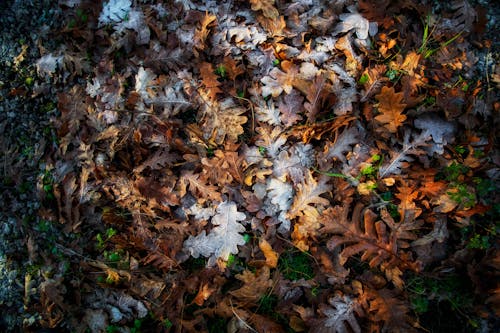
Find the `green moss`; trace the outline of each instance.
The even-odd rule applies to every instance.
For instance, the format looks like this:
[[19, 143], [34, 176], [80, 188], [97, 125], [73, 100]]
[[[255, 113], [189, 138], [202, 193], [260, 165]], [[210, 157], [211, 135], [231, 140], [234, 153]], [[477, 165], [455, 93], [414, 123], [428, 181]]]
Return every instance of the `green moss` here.
[[296, 250], [288, 251], [281, 255], [278, 264], [278, 268], [281, 273], [285, 278], [293, 281], [297, 280], [302, 279], [308, 280], [314, 277], [313, 261], [310, 256], [307, 252], [303, 252]]

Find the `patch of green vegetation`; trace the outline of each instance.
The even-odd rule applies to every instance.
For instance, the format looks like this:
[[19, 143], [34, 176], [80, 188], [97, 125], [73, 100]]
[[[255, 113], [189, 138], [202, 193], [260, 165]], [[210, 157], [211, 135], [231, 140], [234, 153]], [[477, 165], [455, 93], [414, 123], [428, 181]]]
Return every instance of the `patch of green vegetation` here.
[[224, 65], [220, 64], [215, 70], [215, 74], [219, 76], [220, 78], [225, 79], [227, 74], [227, 70]]
[[462, 234], [462, 241], [466, 242], [467, 248], [474, 249], [482, 250], [486, 250], [492, 247], [495, 243], [497, 237], [500, 233], [500, 222], [491, 222], [494, 221], [498, 221], [498, 219], [494, 217], [491, 213], [488, 217], [476, 220], [475, 219], [471, 221], [470, 225], [460, 230]]
[[51, 171], [46, 169], [42, 177], [42, 187], [48, 200], [55, 200], [54, 189], [54, 178]]
[[265, 155], [267, 151], [268, 150], [264, 147], [260, 146], [259, 145], [258, 150], [261, 155], [261, 156], [265, 156]]
[[227, 330], [227, 320], [224, 318], [220, 317], [216, 317], [214, 318], [210, 318], [208, 321], [207, 325], [208, 331], [209, 333], [213, 333], [226, 332]]
[[466, 280], [468, 279], [457, 274], [453, 274], [442, 279], [438, 279], [431, 277], [414, 276], [409, 279], [407, 284], [407, 288], [414, 311], [418, 314], [426, 313], [429, 309], [430, 302], [445, 302], [449, 304], [452, 310], [458, 314], [463, 315], [472, 309], [473, 295], [470, 282]]
[[293, 250], [291, 251], [287, 251], [280, 256], [278, 263], [278, 269], [285, 278], [293, 281], [301, 279], [309, 280], [314, 277], [313, 261], [310, 255], [306, 252], [302, 252], [298, 250]]
[[476, 194], [472, 191], [464, 184], [459, 183], [451, 185], [451, 191], [448, 191], [447, 193], [451, 199], [457, 203], [465, 208], [471, 208], [477, 204]]
[[439, 44], [432, 36], [433, 30], [434, 32], [435, 27], [431, 27], [431, 15], [429, 14], [423, 23], [424, 27], [421, 46], [418, 50], [418, 53], [424, 55], [422, 56], [426, 59], [430, 57], [438, 51], [443, 48], [447, 46], [453, 42], [458, 38], [459, 38], [462, 33], [461, 31], [446, 41]]
[[167, 318], [162, 321], [162, 325], [164, 328], [168, 330], [169, 329], [173, 326], [173, 324], [170, 320], [170, 319]]
[[106, 333], [116, 333], [120, 331], [120, 328], [118, 326], [112, 325], [110, 325], [106, 327]]
[[215, 156], [214, 151], [214, 149], [210, 147], [207, 147], [206, 149], [207, 157], [210, 157], [208, 158]]
[[100, 250], [103, 249], [104, 249], [106, 242], [108, 242], [113, 236], [117, 234], [117, 231], [114, 229], [110, 227], [111, 228], [107, 228], [104, 234], [99, 233], [96, 235], [96, 239], [97, 243], [96, 248]]
[[51, 226], [51, 222], [42, 219], [42, 220], [39, 221], [37, 227], [38, 231], [43, 232], [47, 232], [49, 231]]
[[393, 69], [389, 69], [385, 74], [385, 75], [390, 81], [394, 82], [399, 80], [402, 75], [402, 74], [399, 70]]
[[445, 168], [439, 176], [441, 177], [439, 178], [444, 177], [445, 180], [453, 182], [458, 180], [460, 176], [465, 174], [469, 171], [468, 167], [455, 161]]
[[190, 257], [184, 264], [184, 265], [189, 272], [193, 272], [204, 268], [205, 267], [206, 267], [207, 262], [206, 258], [202, 257], [196, 258]]

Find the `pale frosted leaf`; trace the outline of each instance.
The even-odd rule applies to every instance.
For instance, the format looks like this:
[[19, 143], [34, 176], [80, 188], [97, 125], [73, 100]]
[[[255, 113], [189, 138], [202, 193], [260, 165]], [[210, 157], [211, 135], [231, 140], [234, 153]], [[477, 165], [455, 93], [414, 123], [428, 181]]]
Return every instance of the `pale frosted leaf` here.
[[326, 192], [327, 192], [331, 189], [331, 185], [327, 184], [328, 178], [324, 177], [320, 178], [319, 182], [315, 180], [310, 170], [306, 170], [304, 179], [302, 183], [297, 185], [297, 191], [294, 200], [293, 204], [290, 209], [287, 215], [289, 219], [292, 219], [305, 213], [303, 212], [311, 208], [312, 208], [311, 204], [316, 205], [328, 205], [329, 201], [326, 199], [319, 196]]
[[410, 143], [410, 133], [408, 130], [405, 134], [402, 150], [398, 151], [390, 151], [391, 158], [379, 168], [379, 177], [382, 178], [392, 174], [400, 174], [407, 164], [413, 161], [413, 157], [410, 155], [421, 155], [426, 153], [420, 148], [426, 145], [426, 138], [422, 135], [415, 138]]
[[267, 186], [268, 196], [272, 204], [276, 205], [280, 211], [287, 211], [291, 205], [294, 193], [292, 185], [286, 182], [284, 182], [275, 178], [271, 178], [268, 182]]
[[131, 9], [132, 4], [131, 0], [110, 0], [103, 5], [103, 8], [99, 17], [99, 24], [100, 26], [112, 23], [116, 23], [121, 21], [125, 19]]
[[443, 154], [445, 145], [450, 142], [453, 142], [454, 138], [455, 127], [453, 123], [448, 122], [442, 119], [438, 116], [433, 114], [425, 114], [414, 120], [415, 127], [423, 130], [421, 135], [425, 138], [432, 137], [433, 145], [426, 149], [431, 153], [435, 152], [439, 154]]
[[336, 159], [343, 162], [346, 162], [346, 158], [343, 154], [352, 150], [351, 146], [354, 145], [360, 141], [361, 137], [360, 131], [355, 127], [351, 127], [341, 133], [333, 144], [329, 144], [325, 147], [325, 151], [321, 155], [321, 159], [326, 163], [330, 160], [335, 158]]
[[369, 21], [362, 16], [358, 13], [347, 13], [339, 15], [339, 17], [342, 22], [338, 24], [338, 25], [334, 31], [334, 34], [344, 33], [351, 30], [355, 30], [356, 34], [359, 39], [367, 39], [370, 27], [369, 25]]
[[327, 317], [320, 322], [322, 327], [318, 327], [318, 332], [333, 333], [347, 333], [351, 332], [357, 333], [361, 333], [361, 329], [354, 314], [362, 312], [361, 307], [357, 301], [347, 296], [336, 296], [329, 299], [329, 306], [324, 305], [320, 305], [319, 312]]
[[271, 99], [272, 100], [268, 100], [266, 104], [261, 105], [257, 105], [254, 109], [257, 117], [257, 120], [260, 121], [265, 122], [271, 125], [279, 125], [281, 124], [279, 111], [275, 106], [273, 100]]
[[217, 214], [212, 218], [211, 222], [214, 227], [208, 235], [204, 231], [195, 237], [191, 236], [184, 242], [184, 250], [189, 252], [193, 257], [197, 258], [201, 255], [209, 258], [208, 266], [212, 266], [216, 263], [217, 259], [221, 259], [226, 262], [231, 254], [238, 254], [238, 246], [245, 245], [245, 240], [241, 234], [246, 229], [238, 221], [244, 221], [246, 217], [244, 213], [238, 212], [235, 202], [222, 202], [217, 208]]

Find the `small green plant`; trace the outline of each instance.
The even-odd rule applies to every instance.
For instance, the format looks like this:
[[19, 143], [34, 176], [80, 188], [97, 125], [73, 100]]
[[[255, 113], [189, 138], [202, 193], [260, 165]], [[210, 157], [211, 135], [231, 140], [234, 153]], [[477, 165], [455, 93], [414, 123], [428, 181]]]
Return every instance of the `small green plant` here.
[[173, 326], [173, 323], [167, 318], [163, 320], [162, 323], [163, 327], [168, 330], [169, 329]]
[[54, 189], [54, 178], [50, 170], [46, 170], [43, 175], [42, 178], [42, 187], [48, 200], [55, 200]]
[[369, 78], [368, 74], [364, 73], [366, 74], [364, 74], [359, 78], [358, 83], [358, 84], [363, 85], [368, 82]]
[[105, 246], [106, 242], [114, 236], [117, 232], [116, 230], [112, 228], [107, 228], [109, 229], [106, 229], [104, 237], [101, 233], [96, 234], [97, 246], [95, 246], [99, 249], [103, 249]]
[[32, 86], [34, 83], [34, 78], [32, 77], [27, 77], [25, 80], [25, 84], [28, 86]]
[[139, 319], [135, 319], [134, 322], [133, 326], [130, 330], [130, 333], [139, 333], [142, 326], [143, 320]]
[[488, 235], [486, 235], [474, 234], [470, 240], [469, 241], [467, 247], [473, 249], [478, 249], [485, 250], [491, 247], [490, 238]]
[[424, 23], [424, 29], [422, 39], [422, 43], [419, 49], [418, 48], [418, 53], [424, 55], [422, 56], [426, 59], [430, 57], [438, 51], [443, 48], [447, 46], [453, 42], [458, 38], [459, 38], [462, 32], [460, 32], [448, 40], [438, 45], [440, 46], [433, 46], [436, 45], [436, 40], [431, 37], [436, 27], [435, 25], [431, 30], [431, 17], [429, 13], [426, 18]]
[[430, 302], [448, 302], [453, 310], [459, 315], [466, 316], [466, 312], [472, 308], [472, 303], [473, 297], [469, 282], [457, 274], [452, 274], [443, 279], [438, 279], [430, 277], [415, 276], [408, 278], [407, 288], [414, 311], [419, 314], [423, 314], [429, 310]]
[[265, 147], [259, 146], [258, 148], [259, 152], [261, 155], [261, 156], [265, 156], [267, 149]]
[[215, 74], [216, 74], [222, 78], [223, 79], [225, 79], [227, 74], [227, 71], [224, 65], [219, 65], [215, 70]]
[[400, 71], [395, 69], [389, 69], [385, 74], [387, 78], [391, 81], [398, 81], [399, 79], [402, 75]]
[[450, 198], [457, 203], [465, 208], [471, 208], [477, 204], [476, 194], [468, 188], [465, 184], [458, 183], [452, 185], [451, 190], [447, 192]]
[[49, 231], [51, 224], [50, 222], [42, 219], [38, 223], [38, 230], [42, 232], [45, 232]]

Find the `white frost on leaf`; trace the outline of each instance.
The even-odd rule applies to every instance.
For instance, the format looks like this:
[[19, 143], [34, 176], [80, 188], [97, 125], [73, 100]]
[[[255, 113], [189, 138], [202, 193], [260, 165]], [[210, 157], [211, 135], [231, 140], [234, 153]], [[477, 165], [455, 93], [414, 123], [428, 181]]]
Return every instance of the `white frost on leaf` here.
[[271, 99], [266, 102], [262, 103], [262, 104], [255, 107], [255, 112], [257, 116], [257, 120], [264, 122], [266, 122], [271, 125], [281, 125], [280, 114], [279, 109], [276, 108], [273, 101]]
[[430, 114], [426, 114], [414, 120], [414, 126], [422, 130], [422, 136], [427, 139], [432, 137], [434, 144], [425, 149], [429, 151], [430, 155], [435, 152], [439, 154], [444, 154], [444, 147], [447, 143], [452, 142], [454, 138], [455, 126], [451, 123], [444, 120], [435, 115]]
[[126, 29], [134, 30], [137, 34], [136, 39], [137, 44], [141, 45], [148, 44], [150, 39], [150, 30], [144, 20], [144, 15], [141, 10], [132, 9], [132, 4], [131, 0], [111, 0], [104, 4], [99, 19], [99, 27], [109, 24], [112, 24], [117, 33], [121, 33]]
[[360, 311], [358, 304], [348, 296], [336, 296], [329, 299], [331, 307], [322, 305], [319, 310], [327, 318], [322, 321], [322, 325], [324, 329], [322, 332], [339, 333], [344, 333], [351, 332], [360, 333], [361, 329], [354, 314]]
[[146, 70], [142, 67], [140, 67], [137, 74], [136, 73], [135, 80], [136, 80], [135, 87], [136, 92], [139, 94], [146, 103], [149, 103], [151, 98], [150, 94], [147, 89], [151, 86], [151, 82], [155, 79], [156, 79], [156, 74], [153, 73], [150, 69], [146, 69]]
[[359, 39], [363, 40], [367, 39], [369, 35], [376, 35], [377, 31], [376, 23], [371, 23], [366, 19], [358, 13], [345, 13], [338, 16], [342, 22], [335, 28], [334, 35], [347, 32], [354, 29], [356, 34]]
[[36, 62], [37, 72], [40, 76], [47, 77], [52, 76], [52, 75], [57, 69], [57, 68], [61, 66], [63, 60], [63, 56], [58, 56], [56, 57], [51, 54], [48, 54], [42, 57]]
[[420, 147], [426, 146], [426, 142], [427, 138], [422, 134], [416, 137], [410, 142], [410, 138], [411, 134], [409, 130], [405, 133], [404, 140], [401, 151], [395, 152], [390, 152], [391, 159], [382, 165], [379, 170], [379, 177], [383, 178], [389, 175], [396, 174], [401, 174], [402, 170], [410, 163], [414, 160], [410, 155], [418, 156], [419, 155], [425, 155], [425, 153]]
[[281, 181], [280, 179], [272, 178], [267, 183], [267, 197], [264, 205], [264, 209], [268, 215], [277, 217], [278, 220], [281, 224], [278, 230], [281, 233], [287, 233], [290, 229], [290, 221], [286, 215], [292, 203], [294, 195], [293, 187], [290, 183]]
[[207, 265], [211, 267], [215, 265], [218, 259], [221, 259], [226, 262], [231, 254], [238, 254], [238, 245], [244, 245], [245, 241], [241, 233], [245, 231], [244, 226], [238, 222], [246, 219], [245, 214], [237, 211], [236, 203], [232, 202], [222, 202], [217, 208], [217, 214], [210, 220], [214, 227], [207, 236], [205, 230], [195, 237], [191, 236], [184, 242], [184, 250], [190, 253], [195, 259], [201, 255], [209, 258]]
[[124, 20], [130, 12], [132, 3], [131, 0], [111, 0], [103, 5], [102, 11], [99, 17], [99, 26], [101, 26], [112, 23], [118, 23]]

